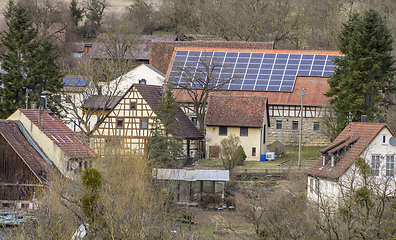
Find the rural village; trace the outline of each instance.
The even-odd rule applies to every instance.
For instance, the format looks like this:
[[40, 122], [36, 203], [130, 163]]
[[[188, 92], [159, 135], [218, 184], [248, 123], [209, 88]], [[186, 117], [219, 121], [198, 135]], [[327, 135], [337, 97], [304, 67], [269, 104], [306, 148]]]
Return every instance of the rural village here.
[[160, 0], [156, 1], [80, 0], [6, 0], [0, 23], [0, 239], [68, 239], [72, 240], [113, 239], [396, 239], [396, 192], [395, 167], [396, 145], [396, 94], [395, 67], [396, 5], [394, 1], [351, 0], [253, 0]]

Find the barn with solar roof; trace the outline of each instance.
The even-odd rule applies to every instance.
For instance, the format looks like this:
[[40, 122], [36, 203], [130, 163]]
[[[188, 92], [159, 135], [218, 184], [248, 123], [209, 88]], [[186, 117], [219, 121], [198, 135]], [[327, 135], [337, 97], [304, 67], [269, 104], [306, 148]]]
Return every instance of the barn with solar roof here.
[[[225, 95], [242, 96], [261, 96], [268, 97], [270, 125], [268, 129], [268, 143], [279, 140], [288, 145], [298, 144], [298, 136], [301, 125], [299, 116], [303, 115], [303, 145], [308, 146], [322, 146], [331, 142], [322, 131], [321, 117], [329, 104], [328, 100], [323, 94], [329, 90], [327, 79], [333, 72], [335, 68], [333, 61], [336, 57], [342, 57], [341, 52], [330, 51], [280, 50], [256, 49], [238, 49], [175, 47], [166, 77], [167, 83], [175, 87], [175, 99], [182, 104], [185, 111], [194, 122], [195, 115], [191, 99], [185, 90], [177, 86], [186, 85], [187, 76], [192, 80], [196, 75], [198, 79], [207, 65], [213, 66], [211, 78], [214, 82], [220, 82], [224, 79], [233, 78], [230, 82], [221, 87], [221, 93]], [[301, 110], [301, 98], [302, 88], [304, 88], [304, 104]], [[194, 80], [187, 83], [199, 89], [199, 84], [195, 84]]]

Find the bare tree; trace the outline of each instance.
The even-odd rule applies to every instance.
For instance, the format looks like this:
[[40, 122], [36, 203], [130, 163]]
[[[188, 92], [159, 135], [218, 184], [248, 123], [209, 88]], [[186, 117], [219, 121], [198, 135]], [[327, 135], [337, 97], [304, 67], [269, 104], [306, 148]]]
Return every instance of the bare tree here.
[[233, 75], [227, 67], [227, 66], [217, 60], [216, 57], [203, 57], [199, 58], [197, 57], [196, 63], [186, 66], [181, 63], [175, 62], [173, 67], [180, 73], [181, 77], [179, 81], [172, 78], [168, 78], [168, 86], [179, 90], [183, 93], [186, 93], [191, 99], [193, 103], [193, 109], [197, 117], [198, 125], [198, 129], [202, 132], [204, 132], [204, 123], [206, 106], [210, 93], [220, 91], [228, 85], [239, 78], [237, 75]]
[[96, 125], [103, 120], [107, 113], [116, 102], [117, 98], [122, 94], [124, 89], [119, 87], [127, 78], [125, 74], [131, 70], [135, 65], [133, 56], [136, 43], [134, 34], [127, 34], [122, 30], [127, 26], [120, 24], [119, 20], [115, 22], [107, 28], [107, 34], [98, 40], [98, 48], [95, 54], [90, 55], [80, 61], [76, 70], [74, 70], [74, 74], [79, 76], [83, 83], [75, 82], [74, 89], [81, 89], [80, 85], [86, 85], [85, 89], [78, 92], [70, 92], [70, 87], [64, 88], [63, 94], [66, 98], [67, 102], [62, 105], [64, 110], [80, 129], [82, 134], [86, 140], [89, 139]]

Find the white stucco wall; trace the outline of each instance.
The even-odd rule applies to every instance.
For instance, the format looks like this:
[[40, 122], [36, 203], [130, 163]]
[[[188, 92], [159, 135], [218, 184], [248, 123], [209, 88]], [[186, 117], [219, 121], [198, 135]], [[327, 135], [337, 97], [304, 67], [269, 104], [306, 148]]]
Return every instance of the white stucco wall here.
[[[337, 181], [322, 179], [316, 179], [312, 177], [308, 176], [308, 182], [307, 195], [308, 199], [317, 202], [320, 200], [326, 200], [331, 202], [338, 203], [342, 197], [342, 192], [345, 188], [341, 189], [341, 186], [352, 186], [356, 189], [363, 184], [361, 176], [354, 163], [352, 166], [343, 174], [340, 177]], [[387, 128], [383, 128], [380, 132], [366, 148], [360, 156], [371, 168], [371, 157], [374, 153], [380, 155], [379, 176], [369, 176], [370, 182], [368, 183], [376, 186], [376, 187], [380, 186], [379, 190], [384, 188], [386, 184], [389, 189], [389, 193], [395, 189], [395, 184], [394, 177], [386, 176], [386, 155], [395, 155], [395, 163], [396, 161], [396, 146], [392, 146], [389, 142], [389, 139], [393, 136]], [[312, 190], [312, 184], [317, 184]], [[383, 142], [383, 136], [385, 136], [385, 142]], [[320, 198], [317, 197], [319, 193]], [[353, 147], [352, 149], [349, 151], [353, 151]], [[332, 189], [334, 185], [334, 191]]]

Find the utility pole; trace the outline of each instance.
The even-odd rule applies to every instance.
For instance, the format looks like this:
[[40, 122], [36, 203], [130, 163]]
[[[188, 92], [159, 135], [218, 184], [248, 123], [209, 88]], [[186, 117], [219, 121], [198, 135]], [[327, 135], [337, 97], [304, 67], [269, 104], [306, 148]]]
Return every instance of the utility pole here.
[[305, 94], [304, 95], [304, 90], [308, 90], [309, 89], [304, 87], [298, 90], [302, 90], [301, 94], [298, 95], [301, 95], [301, 100], [300, 117], [300, 128], [299, 145], [299, 154], [298, 163], [298, 167], [301, 167], [301, 160], [302, 142], [302, 137], [303, 119], [303, 98]]

